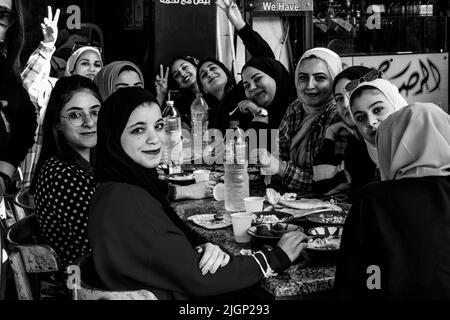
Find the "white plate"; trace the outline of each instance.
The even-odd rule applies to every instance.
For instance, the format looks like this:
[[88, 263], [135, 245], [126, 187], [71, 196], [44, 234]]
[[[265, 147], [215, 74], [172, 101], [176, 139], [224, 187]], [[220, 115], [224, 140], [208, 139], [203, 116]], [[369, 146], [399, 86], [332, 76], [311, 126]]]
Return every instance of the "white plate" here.
[[214, 218], [214, 214], [201, 214], [197, 215], [194, 215], [187, 218], [187, 220], [191, 221], [196, 224], [206, 229], [214, 230], [215, 229], [220, 229], [225, 228], [231, 226], [231, 219], [228, 215], [224, 214], [223, 216], [223, 220], [217, 220]]

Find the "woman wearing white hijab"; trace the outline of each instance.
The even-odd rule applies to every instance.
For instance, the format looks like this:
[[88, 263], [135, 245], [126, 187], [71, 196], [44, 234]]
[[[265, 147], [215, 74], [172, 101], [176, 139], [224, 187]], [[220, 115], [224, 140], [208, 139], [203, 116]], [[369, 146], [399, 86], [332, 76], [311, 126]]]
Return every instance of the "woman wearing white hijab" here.
[[[370, 156], [374, 163], [378, 166], [378, 160], [377, 149], [375, 143], [375, 138], [378, 126], [391, 114], [408, 104], [401, 94], [396, 86], [387, 80], [379, 78], [369, 81], [364, 81], [358, 84], [354, 90], [350, 90], [350, 103], [351, 111], [357, 127], [364, 139]], [[350, 82], [345, 88], [353, 86], [361, 80], [353, 80], [357, 82]]]
[[[417, 103], [406, 107], [390, 115], [378, 128], [377, 141], [381, 174], [383, 181], [370, 184], [364, 187], [352, 207], [345, 225], [341, 245], [341, 258], [337, 265], [335, 284], [338, 295], [342, 298], [365, 299], [369, 298], [392, 299], [450, 299], [450, 116], [434, 104]], [[377, 268], [380, 277], [370, 284], [378, 286], [379, 290], [369, 290], [366, 284]], [[368, 275], [367, 271], [369, 266], [376, 266]]]
[[289, 106], [279, 127], [280, 158], [285, 161], [278, 161], [274, 155], [269, 159], [260, 153], [261, 163], [266, 166], [264, 169], [266, 174], [278, 174], [282, 179], [284, 185], [291, 189], [302, 192], [311, 192], [313, 181], [313, 161], [320, 149], [327, 128], [332, 124], [340, 120], [332, 93], [332, 85], [334, 78], [342, 69], [342, 63], [340, 57], [331, 50], [324, 48], [314, 48], [304, 53], [298, 62], [295, 72], [295, 84], [298, 98]]

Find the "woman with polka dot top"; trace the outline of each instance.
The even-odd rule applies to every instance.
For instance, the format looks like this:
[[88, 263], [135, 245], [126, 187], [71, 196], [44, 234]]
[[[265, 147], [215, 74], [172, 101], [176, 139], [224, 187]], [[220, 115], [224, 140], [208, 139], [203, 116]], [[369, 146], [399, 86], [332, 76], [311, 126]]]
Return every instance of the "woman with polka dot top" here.
[[36, 213], [42, 235], [58, 254], [63, 268], [71, 264], [78, 258], [90, 251], [87, 235], [87, 213], [91, 199], [97, 187], [93, 177], [93, 149], [97, 142], [97, 118], [101, 103], [101, 98], [94, 83], [86, 78], [76, 75], [59, 79], [52, 92], [46, 112], [43, 124], [44, 132], [42, 149], [37, 166], [37, 170], [32, 183], [32, 191], [35, 195]]

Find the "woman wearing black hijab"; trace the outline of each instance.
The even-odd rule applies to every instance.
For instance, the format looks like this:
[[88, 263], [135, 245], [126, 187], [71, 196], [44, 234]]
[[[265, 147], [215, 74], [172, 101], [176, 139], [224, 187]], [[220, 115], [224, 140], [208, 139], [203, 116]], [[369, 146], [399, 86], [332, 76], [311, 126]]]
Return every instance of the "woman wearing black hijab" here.
[[[264, 251], [254, 257], [246, 256], [237, 256], [230, 259], [217, 246], [206, 244], [197, 247], [187, 228], [166, 200], [161, 190], [164, 186], [158, 181], [155, 169], [161, 159], [161, 143], [164, 130], [160, 109], [154, 97], [142, 88], [124, 88], [116, 92], [106, 100], [99, 115], [96, 171], [96, 177], [101, 184], [92, 201], [89, 218], [88, 235], [93, 251], [95, 267], [104, 285], [111, 290], [124, 290], [149, 289], [160, 299], [175, 299], [215, 295], [242, 289], [251, 286], [263, 278], [259, 263], [264, 267], [278, 270], [286, 268], [291, 262], [297, 258], [304, 246], [305, 236], [299, 232], [293, 232], [286, 234], [272, 251]], [[267, 265], [263, 255], [268, 259]]]

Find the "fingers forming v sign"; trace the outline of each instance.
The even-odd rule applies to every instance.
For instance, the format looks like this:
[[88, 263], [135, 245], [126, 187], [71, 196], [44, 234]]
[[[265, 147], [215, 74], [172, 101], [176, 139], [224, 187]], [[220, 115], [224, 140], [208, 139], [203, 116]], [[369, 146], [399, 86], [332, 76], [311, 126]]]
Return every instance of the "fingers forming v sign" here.
[[162, 64], [160, 64], [160, 74], [158, 75], [156, 75], [155, 85], [157, 89], [158, 90], [159, 90], [165, 95], [167, 92], [168, 83], [169, 67], [166, 67], [166, 69], [164, 73], [164, 68]]
[[41, 26], [44, 38], [44, 42], [46, 43], [50, 43], [54, 44], [56, 42], [58, 34], [58, 23], [60, 14], [60, 10], [58, 8], [56, 11], [54, 16], [53, 17], [52, 7], [48, 5], [48, 14], [46, 18], [45, 16], [43, 23], [41, 23]]

